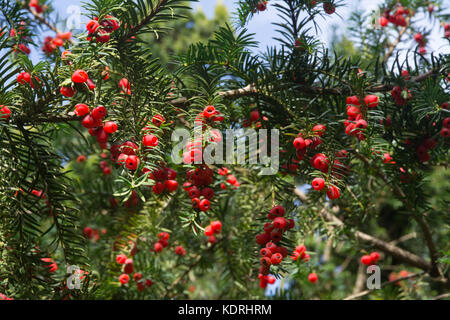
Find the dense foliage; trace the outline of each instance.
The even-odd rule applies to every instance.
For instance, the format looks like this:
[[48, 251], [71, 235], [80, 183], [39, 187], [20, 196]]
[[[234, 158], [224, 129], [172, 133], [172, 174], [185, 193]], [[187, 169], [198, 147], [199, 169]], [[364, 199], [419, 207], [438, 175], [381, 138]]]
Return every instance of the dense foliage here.
[[[450, 116], [448, 109], [450, 82], [450, 57], [448, 51], [450, 33], [448, 1], [386, 0], [377, 12], [355, 12], [348, 23], [350, 32], [330, 50], [319, 40], [320, 23], [339, 12], [347, 1], [277, 0], [239, 0], [230, 24], [224, 11], [213, 22], [192, 14], [188, 5], [196, 1], [168, 0], [86, 0], [82, 9], [88, 22], [77, 31], [60, 33], [50, 1], [0, 0], [0, 75], [0, 299], [178, 299], [185, 298], [248, 299], [264, 298], [319, 299], [428, 299], [449, 297], [449, 151]], [[227, 163], [202, 164], [202, 154], [214, 146], [217, 154], [227, 131], [242, 134], [245, 129], [279, 129], [279, 168], [269, 175], [267, 169], [277, 167], [277, 157], [259, 157], [260, 162], [238, 149], [227, 149]], [[275, 45], [263, 50], [245, 28], [254, 15], [265, 15], [269, 9], [277, 12]], [[184, 127], [195, 139], [178, 154], [174, 154], [173, 132]], [[381, 273], [381, 289], [366, 288], [367, 266], [377, 265]], [[430, 34], [438, 28], [446, 44], [441, 52], [430, 52]], [[258, 150], [267, 149], [270, 156], [278, 152], [273, 133], [266, 142], [259, 134]], [[30, 50], [42, 50], [42, 60], [35, 64], [29, 58]], [[407, 53], [398, 51], [399, 43], [410, 47]], [[42, 40], [41, 30], [55, 33]], [[81, 286], [73, 288], [73, 278], [80, 278]]]

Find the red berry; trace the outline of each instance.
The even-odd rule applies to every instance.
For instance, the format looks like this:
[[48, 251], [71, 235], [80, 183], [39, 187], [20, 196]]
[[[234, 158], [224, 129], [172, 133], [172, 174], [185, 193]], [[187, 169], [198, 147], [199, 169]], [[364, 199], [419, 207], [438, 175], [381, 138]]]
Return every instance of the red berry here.
[[210, 208], [210, 201], [207, 199], [202, 199], [199, 204], [199, 209], [202, 211], [208, 211]]
[[372, 259], [370, 255], [365, 255], [361, 257], [361, 263], [363, 263], [365, 265], [371, 265], [372, 263]]
[[72, 75], [72, 81], [75, 83], [83, 83], [87, 81], [89, 77], [88, 76], [87, 72], [83, 70], [76, 70]]
[[162, 191], [163, 193], [166, 187], [165, 183], [164, 183], [160, 181], [159, 181], [154, 184], [156, 185], [153, 185], [152, 190], [156, 195], [158, 195], [162, 193]]
[[211, 223], [211, 227], [214, 233], [219, 233], [221, 232], [222, 224], [221, 222], [217, 220], [218, 221], [212, 221]]
[[215, 115], [216, 111], [215, 107], [210, 105], [208, 106], [203, 110], [203, 114], [206, 118], [210, 118], [210, 117]]
[[163, 246], [160, 242], [156, 242], [154, 245], [154, 251], [157, 252], [161, 252], [163, 250]]
[[284, 216], [285, 212], [285, 210], [283, 206], [279, 205], [274, 207], [270, 210], [270, 214], [275, 217], [280, 217]]
[[333, 186], [329, 186], [327, 191], [327, 195], [330, 200], [332, 200], [336, 199], [340, 197], [340, 191], [337, 187]]
[[175, 246], [175, 252], [177, 255], [184, 256], [186, 253], [185, 249], [181, 246], [177, 246], [176, 248]]
[[214, 230], [212, 229], [211, 225], [210, 225], [206, 227], [204, 232], [205, 236], [212, 236], [214, 234]]
[[314, 283], [317, 282], [318, 278], [317, 274], [315, 273], [310, 273], [308, 276], [308, 280], [310, 283]]
[[324, 132], [325, 134], [326, 128], [324, 125], [320, 124], [317, 125], [312, 128], [313, 132], [316, 132], [319, 136], [323, 136]]
[[178, 187], [178, 182], [175, 180], [166, 180], [165, 183], [165, 187], [167, 188], [168, 192], [174, 192]]
[[278, 229], [284, 229], [286, 227], [287, 223], [286, 219], [283, 217], [278, 217], [274, 219], [273, 222], [274, 227]]
[[277, 252], [272, 255], [270, 259], [271, 259], [271, 263], [274, 265], [276, 265], [280, 263], [281, 263], [281, 262], [283, 258], [283, 256], [279, 253]]
[[444, 119], [442, 123], [443, 127], [449, 129], [450, 129], [450, 117], [448, 117]]
[[90, 111], [88, 106], [85, 104], [77, 104], [75, 107], [75, 114], [79, 116], [83, 116], [87, 114], [89, 114]]
[[70, 87], [61, 87], [60, 92], [63, 96], [68, 97], [69, 97], [69, 98], [74, 96], [76, 92], [76, 90]]
[[103, 106], [98, 106], [92, 110], [91, 114], [94, 119], [103, 119], [107, 114], [106, 108]]
[[136, 170], [139, 165], [139, 159], [138, 157], [134, 155], [129, 155], [131, 156], [128, 156], [125, 163], [127, 168], [130, 170]]
[[262, 257], [266, 257], [270, 258], [272, 255], [271, 249], [270, 251], [268, 248], [263, 248], [260, 250], [260, 254]]
[[277, 252], [277, 248], [278, 248], [276, 244], [272, 242], [268, 242], [266, 245], [266, 248], [270, 250], [272, 253], [272, 254]]
[[298, 150], [304, 149], [306, 145], [305, 146], [305, 142], [303, 138], [299, 137], [298, 137], [294, 139], [293, 143], [294, 147]]
[[0, 106], [0, 118], [4, 119], [8, 119], [10, 117], [11, 111], [7, 106]]
[[379, 100], [377, 96], [375, 95], [369, 95], [367, 96], [366, 96], [364, 100], [365, 100], [365, 104], [370, 108], [374, 108], [374, 107], [378, 106], [379, 102]]
[[130, 279], [128, 274], [122, 274], [119, 276], [119, 280], [121, 284], [125, 284], [129, 282], [129, 278]]
[[142, 142], [144, 146], [149, 147], [154, 147], [158, 145], [158, 140], [157, 136], [150, 134], [144, 136]]
[[312, 185], [313, 189], [319, 191], [323, 189], [325, 185], [325, 180], [321, 178], [315, 178], [314, 180], [313, 178]]
[[95, 125], [95, 121], [93, 117], [89, 114], [83, 118], [82, 123], [83, 127], [87, 128], [88, 129], [93, 128]]
[[109, 121], [105, 123], [103, 128], [106, 133], [111, 134], [117, 131], [117, 124], [113, 121]]
[[377, 263], [377, 262], [380, 258], [380, 256], [378, 252], [372, 252], [370, 255], [371, 259], [373, 263]]

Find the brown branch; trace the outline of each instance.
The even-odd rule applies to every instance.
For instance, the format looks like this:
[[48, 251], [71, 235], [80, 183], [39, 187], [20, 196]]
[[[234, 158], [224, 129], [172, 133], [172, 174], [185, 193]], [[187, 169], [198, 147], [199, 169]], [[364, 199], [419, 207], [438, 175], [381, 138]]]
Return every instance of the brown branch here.
[[405, 194], [401, 188], [396, 184], [391, 182], [383, 171], [377, 165], [371, 164], [368, 158], [363, 155], [359, 153], [355, 152], [356, 156], [362, 160], [368, 167], [375, 169], [377, 174], [385, 183], [385, 184], [391, 188], [393, 192], [405, 206], [412, 214], [413, 219], [418, 223], [423, 233], [428, 249], [429, 249], [432, 267], [430, 271], [432, 275], [437, 277], [441, 275], [438, 265], [437, 261], [439, 257], [438, 252], [434, 243], [430, 229], [423, 215], [417, 215], [413, 213], [416, 211], [413, 205], [410, 204]]
[[[381, 288], [385, 287], [386, 285], [393, 284], [419, 276], [423, 274], [423, 272], [421, 273], [417, 273], [411, 274], [407, 276], [398, 278], [394, 280], [390, 281], [387, 281], [381, 284], [380, 287]], [[366, 295], [369, 294], [375, 290], [377, 289], [370, 289], [368, 290], [362, 291], [351, 295], [343, 299], [344, 300], [352, 300]]]
[[[355, 239], [361, 241], [371, 244], [374, 247], [395, 257], [403, 262], [421, 269], [427, 272], [429, 272], [431, 268], [431, 263], [426, 261], [420, 257], [410, 252], [384, 241], [367, 234], [360, 231], [355, 231], [354, 234]], [[328, 209], [327, 204], [319, 213], [324, 219], [332, 223], [337, 227], [341, 228], [344, 227], [344, 222], [338, 218], [332, 213]], [[305, 194], [296, 188], [294, 191], [298, 198], [304, 202], [308, 202], [309, 200]]]
[[[43, 15], [36, 12], [33, 8], [29, 7], [26, 3], [23, 3], [23, 5], [26, 9], [28, 11], [33, 15], [36, 20], [45, 25], [50, 29], [56, 33], [59, 34], [61, 33], [56, 27], [43, 17]], [[72, 39], [67, 40], [73, 45], [74, 43]]]
[[[388, 51], [385, 55], [383, 59], [386, 62], [392, 55], [395, 49], [401, 41], [401, 39], [404, 34], [407, 30], [407, 27], [405, 26], [400, 30], [398, 35], [394, 43], [389, 45], [388, 47]], [[406, 22], [409, 22], [409, 18], [407, 19], [408, 21]]]

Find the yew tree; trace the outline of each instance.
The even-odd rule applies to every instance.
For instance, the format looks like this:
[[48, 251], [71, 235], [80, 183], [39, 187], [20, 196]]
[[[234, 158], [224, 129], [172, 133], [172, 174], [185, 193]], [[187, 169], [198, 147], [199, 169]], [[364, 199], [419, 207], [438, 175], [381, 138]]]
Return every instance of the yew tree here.
[[[385, 0], [374, 12], [354, 12], [346, 22], [349, 32], [329, 49], [322, 40], [328, 32], [322, 22], [349, 9], [350, 1], [324, 0], [238, 0], [230, 23], [222, 23], [215, 32], [186, 23], [193, 0], [84, 0], [82, 26], [67, 32], [48, 0], [0, 0], [0, 299], [180, 299], [184, 298], [239, 299], [282, 298], [297, 299], [428, 299], [449, 297], [449, 155], [450, 115], [448, 109], [450, 82], [449, 27], [449, 1]], [[264, 49], [246, 29], [255, 15], [266, 15], [275, 12], [277, 34], [270, 47]], [[174, 133], [183, 131], [192, 138], [180, 151]], [[212, 149], [227, 161], [210, 163], [203, 156]], [[367, 288], [365, 279], [373, 273], [380, 278], [380, 286]], [[244, 150], [229, 135], [248, 137]], [[251, 155], [251, 140], [257, 140], [257, 158]], [[29, 52], [36, 51], [42, 59], [33, 63]], [[434, 52], [437, 33], [443, 44]]]

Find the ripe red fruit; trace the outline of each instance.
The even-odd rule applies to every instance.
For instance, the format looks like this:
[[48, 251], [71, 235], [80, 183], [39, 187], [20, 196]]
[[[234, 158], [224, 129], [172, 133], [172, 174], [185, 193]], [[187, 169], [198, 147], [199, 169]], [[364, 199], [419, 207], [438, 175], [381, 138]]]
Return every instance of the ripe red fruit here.
[[442, 128], [440, 132], [440, 136], [445, 137], [443, 138], [448, 138], [450, 135], [450, 129], [446, 128]]
[[124, 269], [124, 273], [129, 274], [133, 273], [133, 264], [132, 259], [127, 259], [125, 263]]
[[220, 221], [216, 220], [217, 221], [212, 221], [211, 224], [210, 223], [212, 229], [214, 233], [219, 233], [221, 232], [222, 224]]
[[365, 255], [361, 257], [361, 263], [363, 263], [365, 265], [371, 265], [372, 263], [372, 259], [370, 255]]
[[199, 204], [199, 209], [202, 211], [208, 211], [210, 208], [210, 201], [207, 199], [202, 199]]
[[370, 255], [371, 259], [373, 263], [377, 263], [377, 262], [380, 258], [380, 256], [378, 252], [372, 252]]
[[74, 96], [76, 92], [76, 90], [70, 87], [63, 87], [65, 86], [61, 87], [60, 92], [63, 96], [68, 97], [69, 97], [69, 98]]
[[278, 248], [276, 244], [272, 242], [268, 242], [266, 245], [266, 248], [270, 250], [272, 253], [272, 254], [277, 252], [277, 248]]
[[279, 205], [274, 207], [270, 210], [270, 214], [275, 217], [280, 217], [284, 216], [285, 212], [285, 210], [283, 206]]
[[83, 127], [87, 128], [88, 129], [93, 128], [95, 125], [95, 121], [93, 117], [89, 114], [83, 118], [82, 123]]
[[164, 182], [166, 189], [167, 187], [168, 192], [172, 192], [176, 190], [178, 187], [178, 182], [175, 180], [166, 180], [165, 183]]
[[88, 79], [89, 78], [87, 72], [83, 70], [76, 70], [72, 75], [72, 81], [75, 83], [85, 83]]
[[100, 24], [95, 20], [91, 20], [87, 23], [86, 28], [88, 30], [89, 34], [93, 34], [100, 26]]
[[286, 227], [287, 223], [286, 219], [283, 217], [277, 217], [273, 220], [273, 224], [276, 229], [284, 229]]
[[330, 200], [332, 200], [336, 199], [340, 197], [340, 191], [337, 187], [333, 186], [329, 186], [327, 191], [327, 195]]
[[163, 250], [163, 246], [160, 242], [156, 242], [154, 245], [154, 251], [157, 252], [161, 252]]
[[260, 245], [264, 245], [270, 241], [270, 234], [266, 233], [264, 233], [256, 235], [256, 243]]
[[186, 253], [185, 249], [181, 246], [177, 246], [175, 249], [175, 252], [177, 255], [184, 256]]
[[17, 77], [17, 82], [20, 84], [30, 83], [31, 81], [31, 75], [27, 72], [21, 72]]
[[211, 236], [215, 233], [214, 232], [212, 228], [211, 225], [210, 225], [206, 227], [204, 232], [205, 236]]
[[304, 149], [306, 147], [304, 139], [300, 137], [298, 137], [294, 139], [293, 143], [294, 147], [298, 150]]
[[308, 276], [308, 280], [310, 283], [314, 283], [317, 282], [318, 278], [318, 275], [315, 273], [310, 273]]
[[166, 232], [161, 232], [158, 234], [158, 238], [161, 240], [166, 240], [166, 241], [170, 238], [170, 234]]
[[282, 262], [283, 256], [279, 253], [277, 252], [272, 255], [270, 259], [272, 264], [275, 265], [277, 265]]
[[119, 280], [121, 284], [126, 284], [128, 283], [130, 279], [128, 274], [122, 274], [119, 276]]
[[165, 183], [164, 183], [160, 181], [159, 181], [154, 184], [156, 185], [153, 185], [152, 190], [156, 195], [158, 195], [162, 193], [162, 191], [163, 193], [166, 187]]
[[272, 255], [271, 249], [270, 251], [268, 248], [263, 248], [260, 250], [260, 254], [262, 257], [266, 257], [270, 258]]
[[152, 122], [155, 126], [160, 127], [162, 123], [166, 122], [165, 121], [165, 118], [162, 116], [158, 114], [154, 116], [153, 115]]
[[94, 119], [103, 119], [107, 114], [106, 108], [103, 106], [98, 106], [92, 110], [91, 114]]
[[379, 22], [382, 27], [386, 27], [388, 24], [388, 19], [385, 17], [381, 17], [379, 20]]
[[89, 113], [90, 112], [89, 107], [85, 104], [77, 104], [75, 107], [75, 114], [79, 116], [83, 116]]
[[360, 106], [360, 102], [358, 97], [356, 96], [349, 96], [351, 97], [347, 97], [346, 101], [347, 105], [356, 106]]
[[150, 134], [148, 135], [144, 135], [142, 142], [144, 146], [149, 147], [154, 147], [158, 145], [158, 140], [157, 136]]
[[313, 189], [319, 191], [323, 189], [325, 185], [325, 180], [321, 178], [315, 178], [314, 180], [313, 178], [312, 185]]
[[333, 14], [335, 11], [335, 5], [332, 3], [328, 2], [324, 2], [323, 5], [324, 11], [328, 14]]
[[11, 113], [10, 109], [6, 106], [0, 106], [0, 118], [4, 119], [8, 119], [9, 118]]
[[215, 115], [216, 111], [215, 107], [211, 105], [207, 106], [203, 111], [203, 115], [207, 118], [209, 118]]
[[129, 79], [123, 78], [119, 81], [119, 88], [122, 89], [122, 93], [125, 93], [129, 95], [131, 94], [130, 84], [128, 80]]
[[128, 156], [125, 163], [127, 168], [130, 170], [136, 170], [139, 165], [139, 159], [138, 157], [134, 155], [129, 155], [131, 156]]
[[366, 96], [364, 100], [365, 100], [365, 104], [370, 108], [374, 108], [374, 107], [378, 106], [379, 102], [379, 100], [377, 96], [375, 95], [369, 95], [367, 96]]
[[109, 121], [105, 123], [103, 128], [106, 133], [111, 134], [117, 131], [117, 124], [113, 121]]
[[326, 127], [324, 125], [320, 124], [319, 124], [315, 126], [314, 126], [312, 130], [312, 131], [316, 133], [320, 136], [324, 136], [323, 135], [326, 131]]
[[450, 129], [450, 117], [448, 117], [444, 119], [442, 123], [443, 127], [449, 129]]

